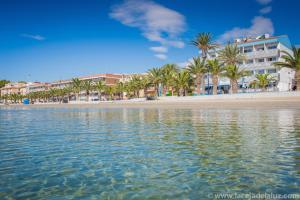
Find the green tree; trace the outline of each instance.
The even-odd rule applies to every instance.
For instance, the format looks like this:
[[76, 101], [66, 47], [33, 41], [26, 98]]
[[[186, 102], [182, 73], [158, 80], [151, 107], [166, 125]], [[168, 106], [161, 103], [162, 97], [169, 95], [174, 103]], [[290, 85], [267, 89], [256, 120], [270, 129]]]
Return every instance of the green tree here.
[[161, 84], [162, 80], [162, 72], [161, 68], [153, 68], [149, 70], [148, 71], [148, 77], [150, 82], [154, 87], [156, 92], [156, 96], [159, 96], [159, 85]]
[[268, 86], [271, 81], [275, 79], [269, 74], [258, 74], [257, 73], [256, 78], [258, 82], [257, 83], [260, 88], [262, 88], [263, 91], [265, 91], [267, 86]]
[[0, 88], [4, 87], [7, 83], [10, 83], [10, 81], [6, 80], [0, 80]]
[[280, 57], [285, 61], [279, 62], [274, 62], [273, 65], [274, 65], [281, 68], [284, 67], [289, 68], [295, 70], [295, 79], [296, 83], [297, 91], [300, 91], [300, 48], [293, 47], [292, 50], [293, 50], [293, 54], [288, 53], [290, 52], [284, 51], [280, 51], [284, 54]]
[[105, 88], [105, 82], [103, 81], [98, 81], [94, 86], [94, 88], [98, 93], [99, 102], [101, 99], [101, 95]]
[[109, 100], [113, 100], [113, 96], [115, 92], [115, 88], [112, 86], [107, 86], [109, 85], [105, 86], [105, 93], [108, 95], [109, 99]]
[[204, 75], [207, 71], [207, 68], [205, 64], [205, 61], [198, 56], [199, 57], [194, 57], [192, 62], [188, 65], [187, 69], [191, 75], [193, 75], [195, 78], [195, 85], [197, 85], [197, 87], [196, 91], [198, 95], [203, 94], [203, 92], [202, 83]]
[[207, 58], [207, 54], [210, 49], [213, 49], [217, 47], [218, 46], [217, 44], [213, 42], [213, 37], [211, 33], [207, 32], [208, 33], [203, 32], [201, 33], [199, 33], [195, 39], [195, 40], [192, 41], [192, 44], [198, 48], [200, 50], [201, 50], [203, 60], [205, 60]]
[[219, 55], [219, 57], [220, 61], [227, 65], [236, 65], [243, 61], [245, 59], [244, 55], [240, 54], [240, 51], [236, 44], [230, 44], [230, 43], [226, 45], [224, 49], [220, 50]]
[[[167, 91], [168, 93], [170, 88], [174, 83], [174, 78], [177, 72], [178, 74], [179, 70], [177, 66], [178, 65], [172, 64], [166, 64], [161, 68], [162, 76], [163, 90], [163, 94], [166, 95]], [[172, 96], [173, 94], [173, 88], [171, 88], [172, 91]]]
[[249, 75], [249, 72], [244, 69], [241, 69], [235, 65], [228, 65], [225, 67], [225, 71], [223, 75], [224, 76], [228, 77], [230, 80], [231, 89], [231, 93], [237, 93], [238, 89], [238, 80], [241, 78]]
[[225, 70], [223, 65], [221, 65], [217, 59], [213, 59], [215, 60], [209, 60], [208, 59], [207, 64], [209, 67], [209, 71], [211, 72], [213, 85], [213, 94], [216, 95], [217, 95], [217, 90], [219, 79], [219, 77], [223, 74], [224, 70]]
[[83, 89], [85, 90], [86, 96], [86, 101], [89, 101], [90, 93], [94, 88], [94, 85], [92, 81], [91, 80], [87, 80], [83, 82]]
[[81, 80], [77, 78], [73, 78], [72, 81], [71, 85], [72, 85], [73, 90], [76, 96], [76, 101], [80, 100], [79, 99], [79, 95], [81, 91], [83, 84]]
[[191, 82], [191, 78], [190, 74], [187, 70], [183, 70], [178, 73], [177, 74], [175, 80], [175, 85], [179, 95], [182, 96], [186, 96], [187, 92], [187, 91], [190, 87]]

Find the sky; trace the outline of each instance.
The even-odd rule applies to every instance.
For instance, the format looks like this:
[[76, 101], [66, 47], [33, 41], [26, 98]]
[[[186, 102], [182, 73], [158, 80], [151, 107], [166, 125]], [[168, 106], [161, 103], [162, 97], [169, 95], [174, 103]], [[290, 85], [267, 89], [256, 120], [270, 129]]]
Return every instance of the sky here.
[[78, 76], [103, 73], [140, 73], [154, 67], [159, 67], [167, 63], [174, 63], [182, 66], [190, 59], [200, 53], [191, 43], [199, 32], [211, 32], [215, 42], [222, 44], [230, 41], [234, 38], [268, 33], [272, 35], [278, 35], [287, 34], [294, 45], [300, 44], [300, 30], [298, 20], [298, 10], [300, 6], [300, 1], [295, 0], [181, 0], [37, 0], [0, 0], [0, 79], [7, 79], [13, 81], [37, 81], [48, 82], [67, 79]]

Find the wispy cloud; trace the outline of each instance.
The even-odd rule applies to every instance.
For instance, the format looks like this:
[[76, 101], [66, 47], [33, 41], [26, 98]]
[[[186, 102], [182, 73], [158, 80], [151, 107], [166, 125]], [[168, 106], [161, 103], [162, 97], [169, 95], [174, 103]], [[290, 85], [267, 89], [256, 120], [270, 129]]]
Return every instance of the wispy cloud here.
[[230, 41], [235, 38], [236, 38], [261, 35], [265, 33], [268, 33], [272, 35], [274, 33], [274, 29], [272, 21], [268, 18], [266, 18], [261, 16], [257, 16], [252, 20], [252, 24], [250, 27], [246, 28], [244, 28], [236, 27], [228, 31], [227, 31], [218, 38], [218, 42], [223, 43], [229, 41]]
[[266, 14], [271, 12], [272, 11], [272, 7], [270, 6], [266, 6], [268, 7], [265, 7], [261, 9], [260, 9], [259, 13], [260, 11], [260, 14]]
[[266, 5], [272, 2], [272, 0], [256, 0], [259, 4]]
[[164, 54], [155, 54], [154, 56], [162, 60], [168, 59], [166, 58], [168, 57]]
[[21, 34], [21, 38], [22, 37], [28, 38], [40, 41], [45, 40], [45, 37], [44, 37], [40, 35], [25, 34]]
[[158, 53], [167, 53], [168, 52], [168, 48], [163, 46], [158, 46], [154, 47], [150, 47], [150, 50]]
[[[171, 9], [165, 7], [161, 5], [150, 0], [126, 0], [121, 4], [113, 6], [110, 14], [110, 17], [121, 22], [123, 24], [127, 26], [138, 28], [142, 33], [142, 35], [150, 41], [159, 43], [167, 49], [169, 47], [183, 48], [185, 43], [181, 41], [180, 36], [186, 29], [185, 17], [179, 13]], [[160, 55], [155, 57], [161, 57]]]

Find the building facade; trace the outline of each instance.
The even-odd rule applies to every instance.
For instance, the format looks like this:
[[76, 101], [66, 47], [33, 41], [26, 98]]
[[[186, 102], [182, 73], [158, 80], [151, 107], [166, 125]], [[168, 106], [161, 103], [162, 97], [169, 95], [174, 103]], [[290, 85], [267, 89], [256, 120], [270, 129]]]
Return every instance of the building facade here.
[[[274, 62], [281, 61], [282, 50], [292, 53], [292, 46], [289, 39], [287, 35], [277, 36], [271, 36], [265, 33], [264, 35], [252, 38], [244, 38], [235, 40], [234, 44], [236, 44], [240, 51], [240, 53], [244, 55], [245, 60], [237, 65], [241, 68], [250, 71], [251, 76], [245, 77], [238, 81], [241, 88], [247, 88], [252, 81], [256, 79], [256, 74], [271, 74], [274, 79], [274, 89], [278, 91], [288, 91], [292, 89], [292, 85], [294, 77], [294, 73], [293, 70], [285, 68], [279, 69], [272, 65]], [[220, 51], [225, 47], [221, 45], [218, 49], [210, 51], [208, 54], [208, 59], [213, 59], [218, 57]], [[230, 83], [229, 78], [221, 78], [219, 81], [219, 87], [229, 87]], [[208, 82], [212, 83], [211, 78], [204, 81], [208, 87]], [[211, 88], [211, 83], [209, 85]]]

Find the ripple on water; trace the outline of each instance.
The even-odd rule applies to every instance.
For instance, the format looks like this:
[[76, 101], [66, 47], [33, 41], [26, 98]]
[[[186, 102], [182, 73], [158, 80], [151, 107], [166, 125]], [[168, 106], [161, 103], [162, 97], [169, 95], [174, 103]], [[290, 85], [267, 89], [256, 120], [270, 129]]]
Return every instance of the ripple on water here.
[[67, 109], [35, 108], [23, 110], [16, 108], [0, 110], [0, 199], [6, 198], [35, 199], [85, 198], [92, 199], [198, 199], [206, 196], [210, 193], [229, 192], [246, 193], [250, 192], [287, 193], [299, 193], [300, 183], [300, 110], [294, 109], [258, 109], [222, 110], [188, 109], [100, 109], [93, 108], [81, 109]]

